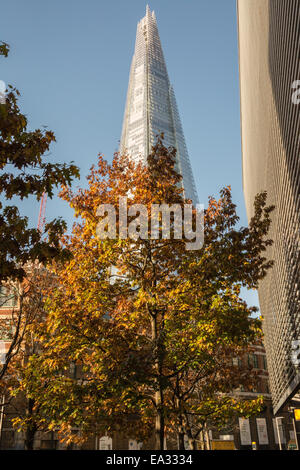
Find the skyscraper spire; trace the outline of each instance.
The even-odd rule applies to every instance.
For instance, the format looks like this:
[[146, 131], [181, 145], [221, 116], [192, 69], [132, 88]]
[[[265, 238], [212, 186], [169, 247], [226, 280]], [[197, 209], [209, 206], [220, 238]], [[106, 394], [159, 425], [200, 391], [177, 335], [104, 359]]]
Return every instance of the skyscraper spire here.
[[147, 4], [145, 17], [141, 19], [137, 26], [135, 50], [131, 66], [120, 148], [121, 152], [127, 152], [132, 159], [145, 161], [158, 134], [163, 133], [165, 146], [174, 146], [177, 151], [176, 169], [182, 175], [185, 197], [191, 199], [196, 204], [198, 199], [191, 167], [173, 89], [170, 83], [158, 31], [155, 15]]

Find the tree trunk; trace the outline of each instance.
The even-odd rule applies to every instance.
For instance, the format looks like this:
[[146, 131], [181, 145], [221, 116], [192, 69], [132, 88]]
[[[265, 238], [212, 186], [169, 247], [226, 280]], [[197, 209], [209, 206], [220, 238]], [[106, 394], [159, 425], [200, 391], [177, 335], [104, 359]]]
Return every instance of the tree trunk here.
[[[179, 412], [178, 420], [179, 422], [177, 434], [178, 444], [178, 450], [185, 450], [184, 439], [184, 434], [183, 417], [181, 413], [180, 399], [178, 397], [176, 400], [176, 405]], [[179, 388], [178, 381], [178, 377], [177, 375], [176, 382], [176, 389], [178, 396], [179, 394]]]
[[187, 425], [186, 428], [186, 433], [188, 438], [189, 446], [190, 450], [196, 450], [196, 444], [195, 440], [193, 436], [189, 425]]
[[162, 371], [163, 353], [163, 349], [158, 336], [157, 325], [157, 320], [156, 316], [152, 316], [151, 321], [152, 340], [154, 345], [154, 353], [155, 369], [157, 376], [157, 385], [158, 389], [155, 393], [156, 418], [155, 421], [155, 450], [164, 450], [164, 429], [165, 425], [164, 414], [164, 399], [162, 379]]
[[201, 450], [205, 450], [204, 434], [202, 429], [199, 434], [200, 438], [201, 446]]
[[[31, 419], [28, 424], [25, 433], [25, 449], [28, 450], [33, 450], [34, 446], [34, 438], [37, 431], [37, 427], [33, 420]], [[33, 414], [34, 400], [30, 398], [28, 401], [27, 415], [32, 418]]]
[[178, 438], [178, 450], [185, 450], [184, 439], [184, 433], [182, 432], [178, 432], [177, 436]]
[[189, 438], [189, 442], [190, 450], [197, 450], [196, 442], [194, 438]]
[[206, 444], [207, 450], [211, 450], [210, 445], [209, 433], [206, 427], [205, 432], [206, 440]]
[[159, 390], [159, 391], [155, 393], [155, 398], [157, 414], [156, 413], [155, 428], [155, 450], [164, 450], [164, 417], [163, 400], [163, 396], [161, 392], [161, 390]]
[[188, 417], [185, 413], [185, 431], [188, 438], [189, 446], [190, 450], [196, 450], [196, 442], [194, 437], [193, 436], [192, 430], [189, 421]]
[[25, 437], [25, 450], [33, 450], [34, 446], [34, 439], [36, 431], [36, 430], [34, 427], [30, 426], [28, 426], [26, 430]]

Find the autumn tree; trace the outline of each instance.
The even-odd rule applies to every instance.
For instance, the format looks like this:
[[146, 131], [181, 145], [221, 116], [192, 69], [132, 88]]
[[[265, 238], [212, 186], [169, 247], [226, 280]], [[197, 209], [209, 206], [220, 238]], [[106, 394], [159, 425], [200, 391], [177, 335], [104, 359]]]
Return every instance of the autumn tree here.
[[[52, 268], [60, 286], [49, 293], [46, 307], [48, 314], [44, 331], [39, 336], [43, 352], [29, 360], [21, 386], [26, 393], [33, 397], [50, 429], [59, 429], [62, 437], [69, 441], [78, 439], [73, 431], [80, 426], [81, 438], [95, 432], [122, 430], [134, 437], [147, 438], [155, 430], [155, 449], [163, 449], [165, 432], [173, 427], [179, 434], [188, 433], [193, 446], [195, 423], [201, 425], [210, 414], [219, 423], [230, 411], [242, 414], [253, 413], [260, 407], [260, 400], [246, 403], [228, 397], [228, 393], [239, 384], [249, 382], [249, 373], [232, 367], [232, 358], [245, 352], [258, 333], [259, 321], [250, 319], [255, 310], [240, 299], [240, 286], [255, 288], [272, 264], [263, 257], [265, 247], [271, 243], [267, 238], [272, 208], [266, 206], [266, 194], [258, 195], [255, 201], [255, 214], [248, 227], [237, 228], [238, 218], [229, 187], [222, 189], [219, 201], [211, 197], [204, 215], [204, 244], [188, 250], [186, 245], [191, 241], [182, 222], [182, 237], [178, 236], [178, 221], [174, 204], [183, 210], [186, 202], [181, 185], [181, 177], [176, 170], [176, 150], [163, 146], [163, 139], [159, 137], [145, 165], [116, 154], [110, 166], [100, 155], [97, 168], [92, 168], [88, 181], [89, 187], [75, 194], [66, 187], [61, 195], [74, 209], [79, 221], [74, 225], [72, 234], [62, 240], [74, 257], [65, 265], [56, 262]], [[170, 219], [170, 236], [166, 236], [166, 222], [160, 214], [154, 235], [147, 215], [163, 203], [174, 209]], [[109, 229], [105, 240], [98, 237], [108, 220], [102, 208], [115, 213], [116, 231]], [[66, 372], [72, 360], [82, 374], [71, 379]], [[127, 203], [128, 227], [122, 223], [120, 204]], [[194, 208], [192, 215], [194, 228], [198, 218]]]
[[[55, 137], [52, 131], [45, 129], [28, 130], [28, 119], [20, 110], [18, 104], [19, 91], [9, 85], [5, 99], [0, 101], [0, 194], [2, 198], [0, 205], [0, 286], [9, 287], [19, 292], [18, 308], [15, 308], [13, 313], [15, 328], [10, 347], [0, 371], [0, 381], [4, 377], [10, 360], [18, 350], [23, 339], [24, 330], [20, 327], [26, 325], [26, 317], [23, 313], [23, 290], [22, 283], [26, 275], [26, 266], [31, 263], [37, 262], [45, 264], [52, 259], [68, 259], [69, 253], [60, 245], [60, 238], [66, 227], [65, 222], [60, 218], [54, 219], [46, 224], [43, 234], [38, 229], [29, 227], [28, 218], [21, 215], [16, 205], [7, 203], [13, 198], [22, 200], [31, 197], [39, 201], [43, 194], [47, 194], [51, 198], [55, 189], [63, 184], [71, 184], [73, 178], [79, 176], [78, 168], [72, 164], [61, 164], [48, 161], [48, 154], [51, 143], [55, 141]], [[0, 42], [0, 56], [8, 57], [9, 47], [5, 42]]]
[[[54, 133], [50, 130], [42, 129], [28, 130], [28, 119], [20, 110], [18, 104], [19, 91], [9, 85], [6, 95], [5, 103], [0, 103], [0, 192], [2, 199], [7, 201], [15, 197], [22, 199], [32, 197], [39, 200], [44, 192], [51, 198], [55, 187], [59, 187], [63, 184], [70, 184], [73, 178], [79, 176], [78, 168], [74, 165], [56, 163], [47, 161], [47, 156], [51, 143], [55, 141]], [[20, 215], [18, 208], [14, 205], [6, 205], [1, 201], [0, 208], [0, 282], [14, 279], [23, 280], [25, 273], [23, 265], [29, 261], [37, 260], [44, 263], [51, 259], [64, 256], [68, 254], [60, 247], [59, 240], [65, 229], [65, 222], [60, 219], [54, 219], [45, 225], [45, 234], [41, 234], [37, 229], [28, 227], [28, 218]], [[8, 56], [9, 47], [6, 43], [0, 42], [0, 56]]]
[[11, 333], [10, 344], [1, 372], [0, 393], [4, 400], [2, 412], [4, 416], [11, 419], [15, 426], [21, 419], [25, 436], [25, 449], [29, 450], [33, 449], [34, 438], [37, 431], [44, 429], [43, 424], [39, 417], [39, 407], [35, 405], [35, 399], [28, 394], [24, 394], [20, 387], [20, 383], [26, 371], [26, 366], [32, 355], [39, 353], [41, 345], [37, 340], [37, 331], [41, 334], [45, 324], [46, 315], [44, 298], [53, 286], [57, 286], [55, 278], [51, 272], [41, 265], [36, 263], [31, 263], [24, 267], [27, 276], [22, 283], [6, 283], [7, 288], [13, 293], [16, 300], [15, 306], [5, 318], [0, 317], [0, 328], [2, 336], [7, 337], [7, 332]]
[[235, 226], [238, 219], [229, 188], [223, 188], [219, 201], [211, 197], [205, 215], [205, 242], [202, 249], [191, 254], [186, 267], [182, 266], [181, 279], [172, 294], [170, 326], [164, 324], [170, 336], [169, 340], [171, 361], [170, 368], [173, 373], [169, 382], [171, 391], [169, 416], [174, 418], [173, 427], [177, 424], [179, 445], [183, 448], [183, 434], [188, 435], [191, 448], [195, 448], [195, 440], [208, 422], [220, 427], [233, 416], [248, 416], [252, 413], [257, 413], [261, 408], [262, 400], [242, 401], [231, 393], [242, 386], [249, 390], [256, 388], [257, 378], [255, 372], [250, 373], [248, 367], [236, 367], [233, 363], [233, 359], [241, 358], [261, 336], [260, 321], [253, 317], [257, 309], [246, 304], [240, 297], [241, 287], [257, 288], [259, 280], [265, 276], [272, 263], [263, 256], [265, 248], [272, 242], [266, 238], [270, 222], [270, 214], [273, 208], [266, 206], [266, 193], [259, 194], [255, 201], [255, 214], [248, 227], [237, 230]]

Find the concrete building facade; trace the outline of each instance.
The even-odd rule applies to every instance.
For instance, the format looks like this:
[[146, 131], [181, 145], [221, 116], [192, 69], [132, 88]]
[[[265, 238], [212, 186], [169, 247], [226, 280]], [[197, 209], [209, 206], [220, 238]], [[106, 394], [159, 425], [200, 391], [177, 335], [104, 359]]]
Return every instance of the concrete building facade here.
[[299, 0], [237, 0], [239, 52], [242, 147], [243, 175], [243, 185], [247, 211], [249, 220], [253, 214], [253, 203], [255, 195], [262, 191], [267, 191], [268, 203], [275, 205], [270, 236], [275, 243], [267, 250], [266, 257], [274, 261], [274, 266], [259, 287], [259, 300], [262, 315], [271, 391], [275, 413], [280, 412], [291, 397], [295, 396], [300, 386], [299, 352], [300, 328], [300, 208], [299, 109], [296, 87], [300, 88], [300, 70], [299, 66], [300, 44], [300, 9]]

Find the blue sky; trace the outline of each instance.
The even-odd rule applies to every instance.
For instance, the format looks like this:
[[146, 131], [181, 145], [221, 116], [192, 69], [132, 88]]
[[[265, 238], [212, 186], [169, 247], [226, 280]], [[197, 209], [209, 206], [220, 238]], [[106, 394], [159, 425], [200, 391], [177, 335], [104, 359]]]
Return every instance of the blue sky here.
[[[22, 95], [20, 101], [22, 111], [28, 116], [30, 127], [35, 128], [45, 125], [55, 133], [58, 142], [51, 147], [51, 158], [56, 161], [75, 162], [81, 169], [82, 185], [91, 165], [96, 162], [97, 155], [100, 151], [110, 161], [114, 151], [118, 149], [127, 89], [130, 63], [133, 55], [137, 21], [145, 14], [146, 0], [53, 0], [49, 1], [31, 0], [11, 0], [1, 5], [0, 40], [10, 43], [11, 51], [8, 59], [1, 59], [0, 79], [17, 87]], [[148, 2], [151, 10], [155, 10], [169, 75], [174, 88], [195, 178], [200, 202], [206, 204], [209, 195], [216, 195], [223, 186], [231, 184], [234, 199], [243, 225], [247, 224], [242, 187], [237, 35], [235, 0], [153, 0]], [[72, 210], [56, 197], [51, 201], [47, 201], [46, 218], [63, 216], [71, 227], [73, 219]], [[21, 206], [32, 222], [36, 226], [39, 206], [32, 200]], [[245, 293], [250, 304], [257, 304], [257, 293]]]

